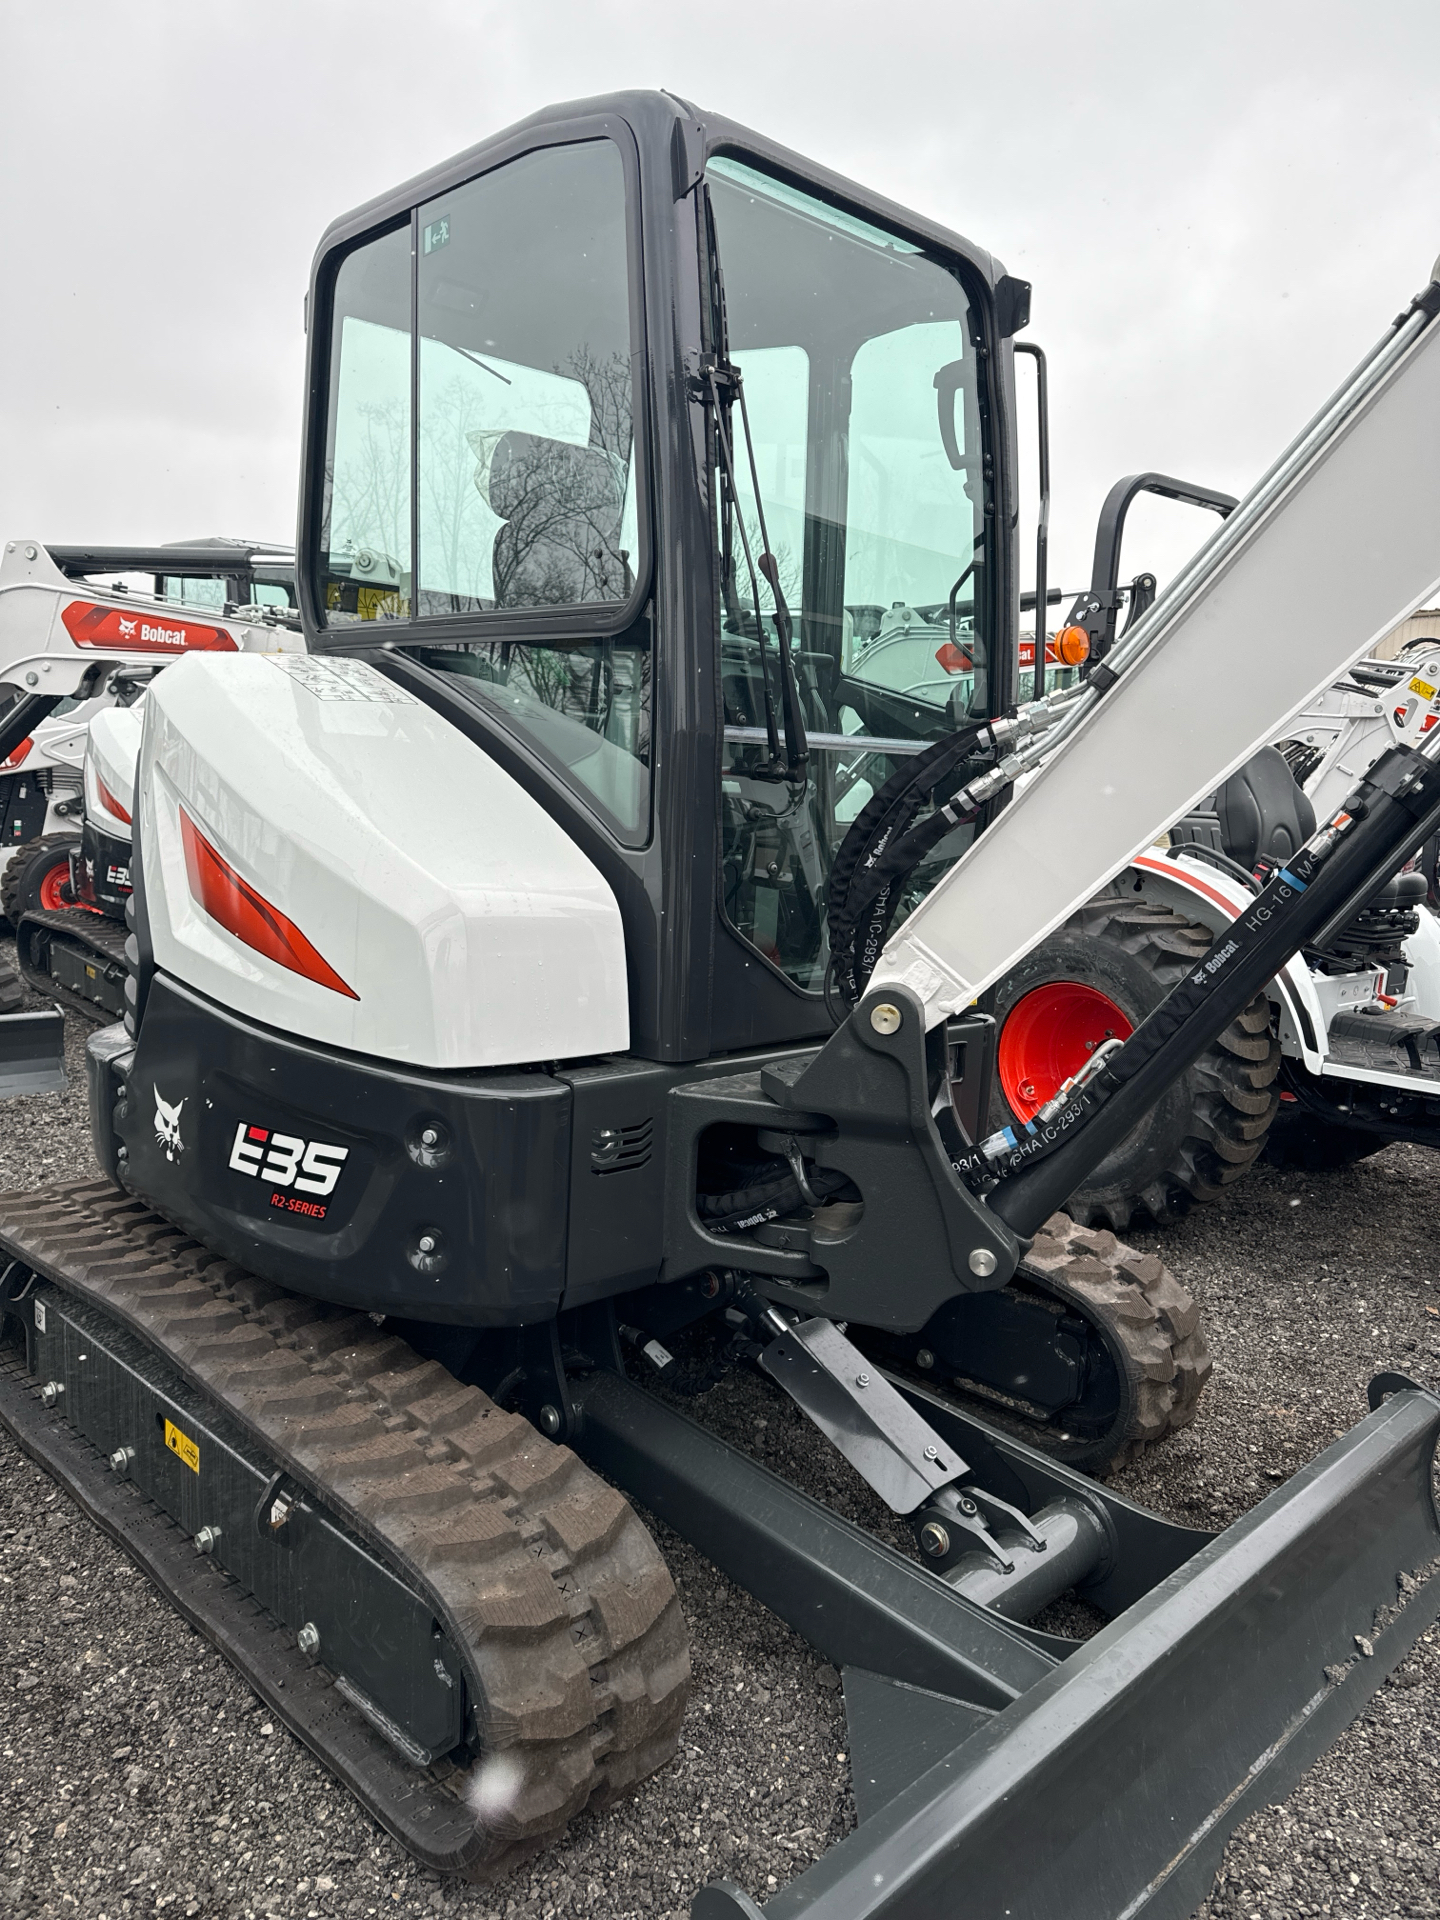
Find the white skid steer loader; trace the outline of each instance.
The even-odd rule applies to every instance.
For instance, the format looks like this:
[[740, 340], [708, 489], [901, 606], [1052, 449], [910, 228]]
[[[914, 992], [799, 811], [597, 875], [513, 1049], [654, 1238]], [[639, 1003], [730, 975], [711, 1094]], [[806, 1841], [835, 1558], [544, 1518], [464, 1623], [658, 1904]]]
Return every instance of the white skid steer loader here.
[[[158, 669], [192, 652], [304, 650], [294, 605], [294, 561], [288, 550], [232, 540], [186, 541], [151, 548], [66, 546], [21, 539], [7, 542], [0, 558], [0, 917], [17, 931], [19, 972], [31, 985], [92, 1018], [116, 1017], [121, 1010], [123, 911], [129, 888], [129, 824], [127, 751], [104, 751], [107, 725], [125, 742], [127, 719]], [[56, 1022], [36, 1014], [0, 1030], [0, 1090], [10, 1093], [63, 1085]], [[20, 980], [7, 970], [0, 1013], [20, 1003]]]
[[[686, 1707], [688, 1640], [668, 1571], [626, 1494], [678, 1530], [843, 1669], [860, 1824], [769, 1904], [774, 1918], [925, 1920], [944, 1912], [1181, 1920], [1202, 1898], [1232, 1826], [1293, 1781], [1440, 1613], [1440, 1526], [1430, 1491], [1440, 1396], [1384, 1374], [1359, 1425], [1218, 1538], [1149, 1515], [1060, 1457], [1072, 1440], [1098, 1465], [1135, 1440], [1135, 1408], [1176, 1393], [1194, 1313], [1158, 1266], [1053, 1217], [1057, 1207], [1317, 930], [1369, 897], [1440, 821], [1440, 736], [1390, 748], [1131, 1037], [1005, 1139], [984, 1124], [995, 1024], [974, 1003], [1440, 581], [1440, 284], [1430, 284], [1198, 558], [1083, 681], [1017, 707], [1015, 344], [1030, 291], [975, 245], [736, 125], [663, 94], [627, 93], [550, 109], [335, 223], [314, 263], [297, 578], [310, 656], [194, 655], [154, 682], [139, 743], [125, 1015], [88, 1044], [99, 1183], [0, 1198], [1, 1418], [414, 1854], [440, 1872], [493, 1876], [668, 1760]], [[761, 1370], [911, 1530], [902, 1554], [719, 1441], [634, 1375], [692, 1336]], [[914, 675], [865, 674], [857, 610], [899, 607], [972, 663], [940, 726]], [[1342, 532], [1352, 564], [1297, 650], [1255, 641]], [[1111, 1618], [1085, 1643], [1032, 1624], [1050, 1599], [1077, 1590]], [[750, 1893], [720, 1880], [696, 1892], [694, 1920], [757, 1920]], [[952, 1390], [985, 1379], [1050, 1452]]]

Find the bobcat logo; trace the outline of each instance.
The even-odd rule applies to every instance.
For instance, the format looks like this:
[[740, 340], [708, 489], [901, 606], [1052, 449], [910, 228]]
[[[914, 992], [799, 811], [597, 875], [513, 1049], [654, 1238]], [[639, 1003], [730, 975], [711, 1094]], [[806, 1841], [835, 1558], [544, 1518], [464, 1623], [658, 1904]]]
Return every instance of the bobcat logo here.
[[121, 617], [118, 622], [119, 636], [123, 639], [133, 637], [135, 632], [137, 621], [133, 619], [128, 621]]
[[185, 1103], [184, 1099], [172, 1105], [164, 1100], [157, 1088], [153, 1088], [156, 1103], [154, 1120], [157, 1142], [164, 1148], [167, 1161], [173, 1163], [185, 1149], [180, 1132], [180, 1116]]

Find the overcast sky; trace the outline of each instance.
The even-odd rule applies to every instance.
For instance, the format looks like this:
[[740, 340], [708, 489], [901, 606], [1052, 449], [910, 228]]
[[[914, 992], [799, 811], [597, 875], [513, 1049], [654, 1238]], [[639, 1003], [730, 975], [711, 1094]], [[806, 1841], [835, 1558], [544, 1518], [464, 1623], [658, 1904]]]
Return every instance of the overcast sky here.
[[[1096, 511], [1113, 478], [1146, 466], [1241, 493], [1427, 277], [1440, 245], [1440, 10], [1435, 0], [1147, 0], [952, 0], [926, 5], [742, 0], [708, 7], [541, 0], [499, 7], [480, 0], [246, 0], [0, 0], [0, 166], [0, 537], [145, 542], [214, 533], [289, 540], [294, 526], [303, 361], [302, 300], [317, 236], [341, 212], [547, 103], [628, 86], [664, 86], [749, 124], [969, 235], [1035, 284], [1031, 337], [1051, 355], [1054, 479], [1052, 583], [1085, 584]], [[1198, 540], [1202, 516], [1158, 504], [1136, 512], [1126, 561], [1167, 572]]]

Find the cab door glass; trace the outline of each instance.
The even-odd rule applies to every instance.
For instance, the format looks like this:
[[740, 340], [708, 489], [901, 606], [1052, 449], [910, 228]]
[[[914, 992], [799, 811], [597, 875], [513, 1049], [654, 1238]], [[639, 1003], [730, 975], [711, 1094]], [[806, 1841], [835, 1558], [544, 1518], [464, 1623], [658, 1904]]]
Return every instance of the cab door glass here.
[[634, 447], [626, 205], [622, 160], [613, 142], [599, 141], [532, 152], [420, 208], [418, 270], [420, 579], [417, 610], [421, 617], [626, 601], [633, 590], [636, 551], [624, 532]]
[[[937, 369], [963, 361], [966, 343], [960, 320], [912, 325], [865, 341], [852, 365], [844, 601], [851, 617], [846, 671], [858, 679], [914, 699], [922, 710], [968, 711], [974, 698], [973, 594], [966, 597], [957, 621], [956, 654], [948, 656], [950, 591], [957, 577], [956, 528], [971, 523], [968, 466], [954, 467], [938, 430]], [[957, 452], [964, 463], [975, 429], [958, 406], [952, 422]]]
[[[805, 495], [809, 389], [809, 358], [803, 346], [791, 345], [740, 350], [731, 356], [742, 373], [752, 429], [752, 441], [770, 545], [778, 561], [782, 591], [791, 607], [801, 604], [805, 530]], [[758, 535], [759, 520], [748, 458], [742, 451], [735, 471], [747, 528]], [[773, 614], [773, 598], [769, 584], [762, 578], [759, 583], [763, 610]]]
[[[828, 963], [825, 921], [830, 869], [850, 821], [903, 762], [970, 714], [987, 712], [988, 680], [983, 628], [985, 469], [982, 380], [969, 301], [953, 266], [901, 237], [724, 155], [706, 167], [729, 357], [741, 372], [766, 525], [796, 633], [796, 679], [811, 751], [806, 783], [784, 779], [769, 762], [765, 706], [766, 672], [778, 703], [778, 658], [773, 599], [763, 578], [753, 594], [737, 528], [731, 528], [721, 607], [723, 912], [736, 931], [805, 991], [820, 992]], [[739, 404], [731, 409], [738, 514], [757, 556], [762, 545]], [[898, 911], [919, 900], [968, 842], [970, 829], [956, 829], [915, 873]], [[716, 513], [720, 573], [725, 574], [726, 532]]]
[[350, 252], [338, 268], [332, 297], [331, 384], [321, 516], [321, 595], [328, 625], [409, 618], [411, 593], [411, 231], [408, 224]]

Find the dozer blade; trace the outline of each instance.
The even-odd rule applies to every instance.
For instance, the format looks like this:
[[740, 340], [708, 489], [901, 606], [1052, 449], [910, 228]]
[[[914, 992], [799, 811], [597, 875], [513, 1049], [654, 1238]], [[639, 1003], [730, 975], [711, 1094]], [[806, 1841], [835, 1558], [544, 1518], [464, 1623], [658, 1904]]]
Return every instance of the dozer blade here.
[[43, 1092], [65, 1092], [68, 1083], [64, 1057], [64, 1018], [58, 1010], [48, 1009], [0, 1016], [0, 1098]]
[[[1398, 1389], [1359, 1425], [1015, 1700], [975, 1727], [975, 1709], [955, 1714], [953, 1750], [934, 1760], [944, 1704], [934, 1695], [847, 1673], [852, 1739], [869, 1740], [880, 1772], [908, 1745], [925, 1770], [873, 1810], [850, 1836], [764, 1906], [765, 1920], [936, 1920], [936, 1916], [1005, 1916], [1010, 1920], [1182, 1920], [1206, 1897], [1228, 1835], [1252, 1811], [1281, 1797], [1369, 1698], [1440, 1612], [1440, 1534], [1431, 1487], [1440, 1397], [1386, 1375], [1371, 1390]], [[693, 1920], [752, 1920], [761, 1911], [739, 1887], [712, 1883], [692, 1903]], [[851, 1755], [858, 1776], [868, 1761], [863, 1749]]]

